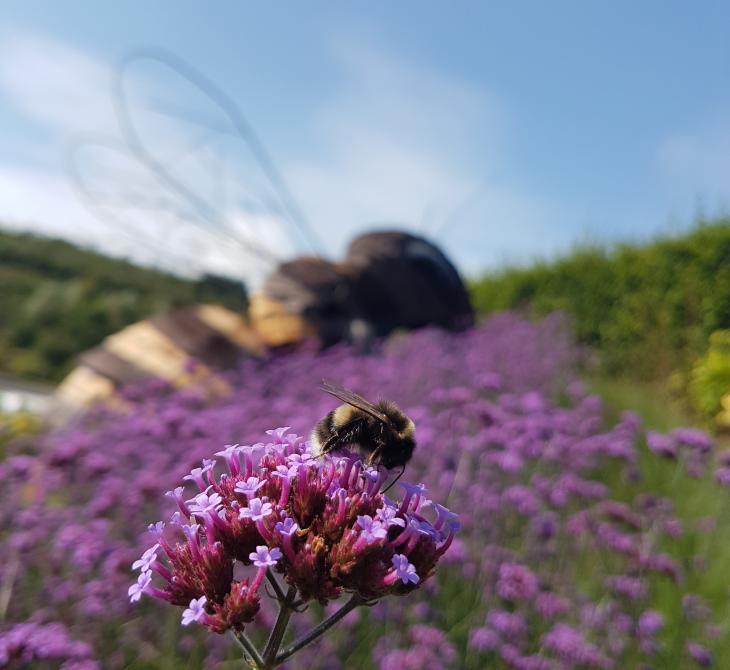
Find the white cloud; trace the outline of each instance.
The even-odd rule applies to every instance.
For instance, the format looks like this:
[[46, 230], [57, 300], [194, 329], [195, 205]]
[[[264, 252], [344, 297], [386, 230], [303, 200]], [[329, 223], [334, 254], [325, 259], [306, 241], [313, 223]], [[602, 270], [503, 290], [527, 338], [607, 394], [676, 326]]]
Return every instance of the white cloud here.
[[[301, 132], [317, 152], [297, 161], [290, 156], [276, 156], [293, 190], [334, 257], [341, 254], [347, 241], [374, 224], [418, 229], [424, 220], [434, 227], [449, 219], [437, 239], [463, 268], [472, 272], [529, 248], [549, 252], [566, 238], [564, 230], [551, 230], [550, 221], [564, 221], [555, 208], [530, 196], [507, 178], [509, 126], [502, 103], [469, 82], [405, 62], [395, 55], [360, 43], [337, 42], [332, 55], [341, 65], [342, 76], [334, 95], [303, 121]], [[122, 218], [115, 227], [100, 225], [77, 199], [62, 172], [0, 165], [0, 219], [29, 222], [33, 227], [142, 260], [180, 268], [180, 258], [195, 259], [184, 267], [234, 273], [256, 284], [268, 268], [234, 247], [185, 223], [185, 218], [144, 209], [141, 194], [131, 198], [136, 206], [113, 212]], [[114, 132], [115, 124], [109, 89], [110, 67], [85, 53], [46, 39], [20, 35], [4, 41], [0, 48], [0, 96], [64, 140], [78, 130]], [[210, 200], [235, 233], [266, 245], [280, 256], [294, 253], [295, 246], [268, 214], [250, 209], [248, 196], [268, 197], [262, 181], [229, 138], [224, 145], [210, 144], [203, 153], [173, 161], [174, 174]], [[145, 197], [181, 204], [133, 161], [99, 150], [91, 173], [102, 189], [133, 191], [136, 183]], [[181, 156], [186, 142], [201, 139], [191, 125], [172, 123], [157, 115], [147, 126], [147, 145], [158, 156]], [[137, 93], [171, 94], [186, 105], [201, 104], [194, 92], [158, 69], [139, 69], [130, 83]], [[149, 248], [123, 234], [129, 226], [158, 240]], [[208, 104], [204, 115], [220, 119], [221, 115]]]
[[[227, 222], [228, 232], [201, 217], [182, 196], [164, 188], [159, 179], [134, 160], [121, 142], [111, 95], [111, 67], [85, 53], [57, 42], [29, 35], [14, 35], [0, 41], [0, 97], [50, 132], [50, 141], [22, 146], [27, 161], [23, 167], [10, 163], [0, 164], [0, 220], [13, 227], [34, 229], [145, 263], [157, 264], [185, 274], [207, 271], [240, 276], [255, 284], [272, 266], [262, 260], [261, 254], [245, 252], [246, 239], [286, 253], [287, 243], [275, 222], [240, 206], [246, 196], [242, 187], [251, 180], [231, 173], [237, 168], [228, 164], [219, 143], [204, 143], [200, 153], [189, 150], [207, 131], [173, 121], [144, 107], [144, 97], [181, 94], [189, 104], [196, 94], [171, 72], [152, 67], [138, 67], [126, 80], [135, 122], [155, 160], [168, 164], [170, 173], [205, 200], [213, 202], [210, 218]], [[63, 147], [80, 132], [105, 138], [101, 144], [88, 145], [79, 155], [78, 163], [87, 188], [97, 196], [91, 211], [75, 191], [64, 170]], [[220, 186], [227, 182], [225, 198]], [[245, 240], [243, 245], [235, 243], [235, 237]], [[209, 104], [206, 113], [217, 112]]]
[[67, 180], [55, 173], [33, 169], [25, 169], [7, 165], [0, 165], [0, 201], [3, 222], [18, 227], [25, 227], [32, 224], [35, 229], [53, 235], [61, 235], [79, 241], [95, 237], [93, 220], [73, 193]]
[[68, 239], [84, 246], [94, 247], [115, 255], [134, 259], [144, 263], [157, 263], [172, 267], [160, 254], [124, 234], [121, 230], [99, 220], [83, 205], [65, 175], [34, 168], [30, 169], [0, 164], [0, 203], [3, 225], [22, 230], [31, 230], [50, 236]]
[[0, 90], [6, 101], [35, 120], [59, 132], [108, 130], [114, 116], [109, 95], [109, 70], [107, 66], [81, 51], [54, 41], [29, 35], [18, 34], [4, 37], [0, 44]]
[[[22, 169], [0, 164], [0, 203], [3, 225], [20, 230], [31, 230], [50, 236], [68, 239], [84, 246], [95, 248], [113, 255], [131, 259], [144, 264], [155, 265], [182, 275], [193, 275], [208, 271], [242, 277], [255, 282], [272, 266], [251, 254], [246, 254], [240, 246], [198, 228], [179, 225], [179, 219], [160, 220], [161, 212], [155, 218], [127, 216], [120, 218], [108, 208], [91, 211], [84, 206], [65, 175], [34, 169]], [[276, 221], [257, 219], [254, 226], [255, 240], [279, 249], [283, 242]], [[251, 218], [232, 211], [229, 216], [237, 233], [244, 237], [252, 232]], [[95, 216], [94, 211], [98, 211], [101, 217]]]

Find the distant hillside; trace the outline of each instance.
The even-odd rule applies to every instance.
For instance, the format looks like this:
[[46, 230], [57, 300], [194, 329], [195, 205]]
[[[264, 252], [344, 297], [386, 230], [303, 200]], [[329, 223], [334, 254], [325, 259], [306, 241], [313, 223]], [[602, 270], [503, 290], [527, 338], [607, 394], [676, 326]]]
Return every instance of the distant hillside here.
[[72, 367], [75, 354], [99, 343], [105, 336], [149, 315], [176, 307], [202, 302], [216, 302], [238, 311], [245, 310], [247, 301], [244, 285], [228, 279], [212, 276], [193, 281], [110, 257], [61, 240], [0, 230], [0, 371], [25, 377], [57, 381]]
[[525, 308], [537, 316], [559, 308], [572, 314], [579, 340], [598, 349], [608, 370], [648, 378], [663, 376], [676, 369], [686, 369], [706, 348], [709, 335], [716, 330], [730, 327], [730, 217], [711, 222], [702, 222], [685, 235], [662, 238], [643, 245], [624, 244], [609, 248], [580, 248], [561, 259], [524, 268], [509, 269], [486, 275], [470, 284], [474, 307], [483, 313], [510, 308]]

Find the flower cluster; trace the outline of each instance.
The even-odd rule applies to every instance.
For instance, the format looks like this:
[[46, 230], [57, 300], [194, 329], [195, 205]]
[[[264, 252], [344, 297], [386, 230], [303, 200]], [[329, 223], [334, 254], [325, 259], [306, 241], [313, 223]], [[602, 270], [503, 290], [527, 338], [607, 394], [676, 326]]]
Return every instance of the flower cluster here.
[[[253, 609], [252, 585], [264, 563], [283, 586], [291, 564], [299, 587], [310, 589], [311, 606], [288, 623], [297, 639], [321, 621], [320, 579], [307, 588], [308, 572], [297, 561], [321, 550], [331, 564], [315, 563], [330, 588], [349, 590], [386, 588], [414, 592], [407, 598], [383, 598], [374, 606], [353, 609], [317, 646], [298, 650], [295, 666], [313, 669], [412, 667], [465, 669], [568, 668], [582, 657], [600, 666], [609, 658], [616, 668], [730, 667], [730, 647], [719, 633], [728, 627], [723, 600], [727, 587], [725, 536], [730, 530], [727, 490], [714, 485], [730, 483], [730, 459], [712, 450], [709, 438], [698, 431], [647, 432], [633, 413], [619, 416], [575, 379], [580, 356], [559, 314], [537, 323], [508, 313], [493, 316], [469, 332], [454, 334], [425, 330], [379, 342], [371, 356], [359, 356], [342, 346], [318, 353], [306, 350], [246, 363], [224, 376], [231, 395], [222, 396], [203, 387], [175, 390], [154, 379], [125, 390], [123, 407], [97, 409], [62, 429], [9, 444], [0, 466], [0, 649], [13, 649], [0, 667], [24, 668], [45, 652], [39, 631], [62, 624], [70, 639], [88, 643], [88, 656], [43, 657], [47, 666], [100, 659], [104, 668], [214, 667], [231, 655], [230, 636], [209, 635], [202, 619], [243, 621], [251, 615], [226, 609], [224, 593]], [[335, 406], [332, 398], [315, 390], [321, 377], [332, 378], [370, 398], [392, 398], [415, 420], [418, 445], [405, 473], [408, 480], [429, 482], [429, 496], [460, 512], [461, 528], [430, 580], [406, 540], [379, 557], [380, 581], [346, 582], [362, 572], [348, 570], [345, 553], [331, 554], [347, 545], [358, 557], [406, 532], [423, 535], [385, 501], [346, 512], [348, 539], [324, 536], [324, 549], [306, 536], [323, 538], [321, 530], [279, 505], [284, 486], [294, 501], [304, 444], [283, 446], [289, 438], [269, 436], [269, 452], [254, 443], [283, 416], [302, 435]], [[215, 543], [238, 552], [231, 578], [222, 586], [207, 584], [208, 575], [190, 571], [179, 607], [163, 607], [143, 594], [151, 589], [173, 593], [161, 569], [181, 573], [194, 544], [214, 561]], [[387, 495], [404, 490], [410, 518], [436, 526], [440, 509], [397, 485]], [[274, 624], [269, 576], [256, 591], [260, 607], [249, 633]], [[250, 443], [251, 473], [247, 472], [246, 450], [231, 446], [210, 469], [211, 445]], [[304, 459], [307, 489], [317, 486], [311, 459]], [[128, 597], [132, 562], [141, 580]], [[164, 545], [182, 551], [177, 568]], [[366, 486], [366, 469], [348, 484]], [[337, 601], [324, 606], [325, 617], [336, 614]], [[193, 467], [181, 492], [179, 475]], [[267, 458], [278, 463], [261, 474]], [[162, 523], [145, 530], [151, 519], [165, 519]], [[286, 558], [289, 541], [296, 560]]]
[[[225, 463], [226, 472], [215, 477], [216, 461], [206, 459], [183, 478], [197, 489], [192, 495], [182, 485], [166, 493], [177, 506], [168, 524], [160, 521], [148, 527], [155, 541], [131, 566], [140, 574], [127, 593], [134, 603], [145, 593], [184, 608], [182, 625], [198, 622], [218, 634], [230, 629], [240, 631], [254, 619], [260, 608], [260, 588], [266, 578], [275, 579], [269, 571], [281, 574], [301, 604], [314, 600], [324, 605], [348, 591], [364, 604], [391, 594], [402, 595], [413, 591], [433, 574], [438, 561], [452, 543], [459, 524], [455, 514], [426, 498], [424, 485], [399, 484], [405, 491], [402, 501], [392, 501], [380, 491], [389, 473], [366, 465], [352, 455], [314, 458], [306, 441], [284, 428], [267, 431], [270, 441], [247, 446], [231, 445], [216, 453]], [[252, 578], [234, 579], [235, 562], [256, 568]]]
[[376, 648], [375, 654], [379, 659], [380, 670], [440, 670], [446, 664], [451, 665], [457, 658], [457, 652], [443, 631], [434, 627], [421, 624], [416, 624], [409, 629], [409, 648], [382, 652]]
[[16, 665], [31, 667], [41, 663], [50, 661], [63, 662], [63, 670], [99, 670], [99, 664], [90, 658], [92, 650], [89, 644], [72, 638], [64, 626], [58, 623], [44, 625], [33, 623], [23, 623], [15, 626], [0, 634], [0, 667]]

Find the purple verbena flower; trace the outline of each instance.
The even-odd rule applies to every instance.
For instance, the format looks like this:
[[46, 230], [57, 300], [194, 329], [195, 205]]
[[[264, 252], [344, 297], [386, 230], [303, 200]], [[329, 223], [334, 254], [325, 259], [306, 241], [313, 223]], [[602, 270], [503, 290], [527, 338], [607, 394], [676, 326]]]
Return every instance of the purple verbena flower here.
[[244, 495], [248, 498], [252, 498], [261, 487], [265, 485], [266, 481], [254, 476], [250, 476], [244, 481], [237, 482], [235, 486], [235, 491]]
[[281, 522], [277, 522], [275, 526], [275, 530], [283, 535], [290, 536], [294, 534], [299, 528], [298, 524], [291, 517], [287, 517]]
[[272, 436], [276, 444], [281, 444], [285, 435], [287, 434], [291, 427], [287, 426], [274, 429], [270, 430], [266, 430], [266, 434]]
[[542, 641], [544, 647], [554, 652], [563, 662], [597, 668], [610, 668], [614, 665], [596, 646], [588, 642], [581, 632], [567, 624], [557, 622], [550, 631], [543, 636]]
[[186, 626], [194, 622], [202, 622], [202, 621], [206, 615], [205, 607], [207, 602], [207, 597], [204, 595], [199, 598], [191, 600], [188, 607], [183, 612], [181, 625]]
[[[149, 524], [147, 528], [149, 533], [158, 538], [162, 536], [165, 528], [165, 524], [163, 521], [159, 521], [153, 524]], [[177, 511], [176, 514], [180, 514]]]
[[414, 565], [408, 561], [408, 557], [401, 554], [397, 554], [392, 557], [392, 563], [396, 576], [405, 584], [411, 583], [416, 584], [420, 581], [420, 576], [416, 573], [416, 569]]
[[469, 645], [474, 649], [481, 651], [496, 651], [501, 647], [502, 643], [498, 634], [490, 628], [486, 627], [479, 627], [481, 628], [472, 629], [469, 636]]
[[537, 576], [533, 572], [523, 565], [508, 563], [504, 563], [500, 566], [497, 584], [497, 592], [503, 599], [514, 601], [524, 601], [532, 599], [537, 593], [539, 584]]
[[222, 499], [220, 495], [214, 492], [209, 495], [203, 491], [192, 499], [187, 501], [188, 506], [193, 513], [200, 514], [210, 514], [218, 511], [222, 503]]
[[702, 667], [712, 667], [714, 660], [712, 654], [707, 648], [693, 641], [688, 641], [686, 646], [687, 652], [692, 659], [699, 665]]
[[376, 511], [377, 519], [387, 527], [394, 526], [405, 527], [405, 520], [397, 516], [397, 509], [387, 505], [380, 508]]
[[357, 517], [357, 523], [361, 530], [360, 537], [364, 539], [369, 544], [387, 536], [387, 529], [379, 521], [375, 520], [369, 515], [363, 515]]
[[648, 431], [646, 437], [647, 444], [648, 448], [656, 454], [663, 457], [673, 459], [677, 457], [678, 451], [675, 443], [670, 437], [653, 431]]
[[215, 452], [215, 455], [223, 457], [229, 469], [230, 474], [234, 476], [238, 475], [240, 471], [240, 463], [239, 456], [241, 449], [237, 443], [232, 445], [226, 445], [222, 451]]
[[664, 618], [662, 614], [652, 610], [647, 610], [640, 615], [637, 624], [637, 634], [642, 637], [652, 636], [661, 630], [664, 625]]
[[275, 470], [273, 474], [278, 477], [286, 479], [291, 479], [297, 476], [300, 464], [295, 463], [288, 466], [286, 465], [278, 465]]
[[282, 552], [277, 548], [270, 549], [264, 545], [256, 546], [256, 551], [250, 553], [249, 558], [255, 566], [262, 568], [274, 566], [282, 556]]
[[522, 614], [509, 612], [501, 609], [490, 609], [487, 615], [486, 621], [489, 626], [502, 635], [511, 638], [517, 638], [523, 636], [527, 631], [527, 624]]
[[271, 503], [258, 498], [251, 498], [248, 503], [248, 507], [242, 508], [239, 513], [239, 517], [242, 519], [250, 519], [253, 521], [257, 521], [262, 520], [273, 513], [273, 507]]
[[128, 595], [130, 599], [130, 602], [136, 602], [140, 600], [141, 596], [147, 589], [150, 585], [151, 581], [151, 572], [142, 572], [139, 576], [136, 583], [131, 585], [128, 590]]
[[202, 492], [208, 485], [203, 478], [203, 475], [212, 470], [215, 464], [215, 460], [205, 460], [202, 467], [192, 469], [190, 474], [184, 476], [183, 481], [191, 481], [197, 484]]
[[440, 529], [444, 526], [452, 530], [457, 531], [460, 529], [459, 516], [438, 503], [434, 506], [437, 512], [437, 519], [435, 525], [435, 529]]
[[714, 474], [717, 482], [724, 486], [730, 486], [730, 467], [725, 466], [716, 469]]
[[140, 569], [141, 573], [149, 572], [153, 563], [157, 560], [157, 552], [160, 546], [159, 542], [145, 551], [140, 559], [136, 560], [132, 565], [132, 569]]

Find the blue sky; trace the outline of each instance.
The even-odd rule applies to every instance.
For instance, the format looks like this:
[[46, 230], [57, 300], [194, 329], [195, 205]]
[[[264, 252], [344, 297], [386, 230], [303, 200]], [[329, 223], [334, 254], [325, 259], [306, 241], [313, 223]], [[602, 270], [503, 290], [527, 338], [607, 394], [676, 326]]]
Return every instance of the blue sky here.
[[[132, 49], [149, 44], [172, 50], [203, 72], [238, 102], [274, 157], [290, 188], [324, 243], [323, 253], [336, 258], [352, 235], [375, 224], [395, 224], [430, 235], [447, 249], [465, 273], [560, 253], [576, 242], [638, 239], [688, 228], [699, 210], [710, 215], [727, 210], [730, 194], [730, 4], [719, 2], [558, 2], [468, 3], [394, 2], [340, 3], [59, 2], [5, 0], [0, 15], [0, 220], [65, 236], [182, 271], [213, 269], [258, 280], [268, 267], [265, 260], [224, 241], [219, 231], [194, 229], [174, 217], [115, 209], [115, 225], [95, 219], [69, 184], [64, 155], [80, 132], [119, 136], [109, 95], [110, 70]], [[239, 237], [260, 242], [281, 258], [306, 249], [306, 245], [269, 214], [247, 208], [245, 191], [266, 192], [241, 146], [228, 139], [210, 144], [190, 165], [180, 166], [180, 176], [215, 202], [224, 202], [227, 225]], [[162, 69], [147, 63], [130, 68], [130, 89], [139, 89], [139, 101], [158, 95], [219, 119], [219, 113]], [[147, 144], [172, 157], [192, 134], [186, 124], [159, 125], [139, 115]], [[118, 188], [118, 172], [91, 167], [88, 178], [103, 180], [105, 189]], [[143, 249], [130, 231], [145, 231], [148, 243]]]

